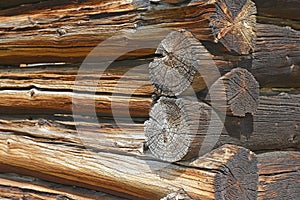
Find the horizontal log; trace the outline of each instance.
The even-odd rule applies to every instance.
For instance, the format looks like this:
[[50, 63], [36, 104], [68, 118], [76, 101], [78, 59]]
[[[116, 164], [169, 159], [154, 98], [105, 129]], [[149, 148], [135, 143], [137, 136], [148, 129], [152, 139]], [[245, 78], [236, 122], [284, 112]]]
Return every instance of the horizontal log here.
[[[115, 122], [107, 119], [99, 118], [97, 123], [94, 119], [84, 118], [75, 122], [72, 116], [58, 115], [51, 117], [50, 115], [42, 116], [22, 113], [24, 114], [18, 117], [11, 114], [8, 116], [1, 116], [0, 130], [5, 133], [19, 133], [35, 137], [47, 138], [52, 140], [56, 140], [62, 143], [66, 141], [73, 142], [78, 145], [82, 145], [82, 141], [87, 141], [91, 148], [113, 152], [141, 154], [145, 151], [144, 146], [146, 137], [144, 131], [144, 127], [143, 123], [146, 119], [139, 119], [139, 122], [134, 123], [127, 119]], [[228, 143], [240, 145], [255, 151], [260, 151], [274, 149], [300, 148], [299, 132], [300, 122], [299, 111], [300, 99], [299, 95], [290, 95], [282, 92], [280, 95], [272, 96], [260, 96], [260, 101], [257, 112], [252, 117], [247, 115], [245, 118], [233, 117], [225, 117], [225, 126], [217, 142], [217, 146]], [[81, 135], [77, 135], [76, 126], [78, 127]], [[143, 110], [148, 114], [149, 110]], [[203, 137], [207, 136], [204, 132]]]
[[[134, 40], [143, 42], [144, 46], [139, 49], [146, 48], [146, 43], [152, 44], [154, 48], [163, 37], [154, 30], [161, 28], [188, 28], [196, 35], [198, 39], [218, 42], [224, 46], [228, 50], [243, 54], [247, 54], [254, 46], [250, 43], [244, 43], [243, 37], [252, 40], [254, 37], [253, 27], [255, 24], [255, 16], [256, 10], [253, 2], [249, 0], [237, 1], [231, 1], [232, 7], [228, 7], [225, 1], [219, 1], [209, 2], [202, 0], [193, 1], [189, 4], [183, 3], [181, 7], [180, 5], [165, 4], [162, 6], [155, 4], [151, 4], [150, 1], [134, 0], [120, 0], [112, 2], [106, 1], [96, 2], [91, 0], [82, 2], [57, 3], [57, 6], [50, 1], [41, 2], [41, 5], [18, 7], [13, 9], [3, 10], [0, 13], [0, 27], [1, 48], [0, 52], [1, 64], [14, 64], [44, 62], [82, 62], [92, 49], [100, 43], [119, 32], [123, 30], [128, 30], [134, 32], [147, 27], [143, 34], [134, 36], [136, 38], [130, 38], [130, 34], [117, 37], [113, 48], [111, 43], [106, 45], [110, 46], [111, 51], [106, 52], [102, 51], [100, 55], [107, 56], [106, 53], [111, 54], [123, 45], [137, 45], [126, 41]], [[144, 49], [131, 54], [137, 56], [148, 55], [150, 51]], [[230, 22], [230, 28], [224, 28], [224, 23], [227, 27]], [[19, 58], [17, 62], [13, 59], [17, 56]], [[53, 6], [49, 10], [49, 5]], [[234, 36], [235, 40], [231, 40]]]
[[300, 5], [299, 1], [295, 0], [275, 0], [271, 2], [270, 1], [258, 0], [254, 0], [255, 3], [258, 9], [258, 14], [260, 15], [271, 16], [279, 18], [284, 18], [300, 20], [300, 17], [298, 11], [297, 13], [297, 9]]
[[277, 152], [264, 153], [258, 155], [259, 178], [258, 199], [270, 199], [275, 200], [288, 199], [295, 200], [299, 198], [300, 192], [300, 151], [279, 151]]
[[119, 200], [124, 199], [118, 197], [96, 191], [78, 187], [65, 185], [52, 182], [44, 181], [34, 177], [24, 176], [16, 174], [8, 173], [2, 173], [0, 176], [0, 199], [40, 199], [47, 200], [70, 199], [74, 199], [91, 200], [95, 199], [112, 200]]
[[[126, 197], [142, 199], [156, 199], [161, 198], [172, 192], [183, 188], [192, 198], [199, 199], [218, 199], [223, 198], [228, 193], [234, 197], [242, 195], [247, 195], [252, 199], [256, 199], [257, 180], [258, 180], [256, 159], [254, 154], [243, 148], [227, 145], [219, 148], [191, 163], [185, 163], [177, 165], [168, 163], [164, 163], [151, 159], [143, 159], [133, 156], [107, 153], [103, 152], [93, 153], [75, 145], [70, 145], [56, 144], [50, 141], [39, 141], [37, 138], [27, 137], [15, 134], [1, 134], [0, 145], [1, 156], [0, 163], [23, 168], [66, 179], [73, 181], [101, 187], [113, 193], [119, 193]], [[239, 183], [226, 187], [226, 185], [236, 181]], [[244, 170], [240, 170], [235, 167], [238, 165]], [[233, 174], [227, 174], [228, 170]], [[30, 154], [30, 160], [27, 159]]]
[[256, 46], [253, 55], [252, 66], [250, 70], [261, 86], [266, 87], [293, 87], [300, 88], [300, 32], [292, 29], [288, 27], [281, 27], [273, 25], [257, 24], [256, 28], [257, 32]]
[[[252, 61], [249, 56], [241, 56], [223, 55], [214, 51], [211, 44], [204, 45], [210, 53], [205, 57], [210, 59], [206, 61], [200, 60], [200, 64], [203, 69], [212, 69], [212, 66], [216, 66], [219, 71], [216, 76], [214, 75], [210, 78], [212, 82], [219, 78], [219, 73], [223, 75], [236, 67], [242, 67], [248, 69], [258, 81], [261, 87], [300, 87], [300, 62], [299, 58], [300, 46], [300, 33], [290, 28], [264, 24], [257, 24], [257, 41]], [[42, 89], [65, 89], [72, 90], [80, 64], [52, 66], [43, 60], [38, 67], [37, 59], [31, 67], [10, 67], [8, 71], [8, 66], [2, 66], [0, 70], [2, 75], [0, 88], [27, 87], [34, 87]], [[148, 95], [153, 92], [152, 88], [149, 81], [147, 68], [137, 69], [137, 66], [144, 64], [149, 64], [151, 58], [146, 59], [128, 60], [121, 62], [114, 62], [108, 69], [108, 73], [105, 68], [111, 63], [105, 63], [91, 64], [86, 67], [81, 67], [89, 70], [81, 73], [82, 77], [86, 77], [85, 80], [80, 82], [82, 87], [77, 86], [76, 89], [83, 91], [90, 91], [94, 82], [93, 80], [98, 80], [100, 75], [104, 76], [102, 81], [108, 79], [112, 81], [102, 82], [103, 89], [97, 87], [96, 92], [111, 92], [116, 80], [127, 74], [126, 78], [130, 79], [134, 84], [127, 84], [123, 78], [125, 86], [132, 88], [132, 85], [137, 85], [142, 86], [136, 92], [143, 95]], [[55, 77], [56, 81], [52, 81]]]

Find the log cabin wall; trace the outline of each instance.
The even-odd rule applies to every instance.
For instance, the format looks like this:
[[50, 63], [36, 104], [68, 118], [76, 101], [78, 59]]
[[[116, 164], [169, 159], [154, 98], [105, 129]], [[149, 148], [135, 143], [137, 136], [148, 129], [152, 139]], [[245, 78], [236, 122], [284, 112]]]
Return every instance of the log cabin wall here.
[[[8, 199], [28, 198], [35, 199], [174, 199], [297, 199], [300, 194], [299, 183], [300, 113], [300, 18], [298, 13], [299, 2], [282, 0], [270, 1], [253, 0], [255, 4], [248, 0], [236, 1], [231, 0], [209, 1], [196, 0], [190, 1], [163, 0], [157, 1], [133, 0], [35, 1], [13, 0], [0, 3], [0, 197]], [[212, 143], [215, 149], [200, 157], [194, 152], [188, 152], [195, 158], [173, 163], [166, 163], [153, 156], [151, 149], [148, 145], [144, 122], [150, 118], [149, 114], [157, 103], [157, 98], [170, 98], [168, 94], [157, 94], [157, 88], [152, 83], [149, 64], [163, 55], [156, 53], [158, 45], [166, 37], [155, 33], [160, 28], [176, 31], [184, 29], [189, 31], [215, 66], [220, 77], [211, 75], [211, 83], [203, 86], [198, 92], [199, 102], [190, 104], [199, 104], [211, 111], [210, 100], [205, 96], [209, 87], [217, 81], [224, 80], [233, 69], [240, 67], [250, 72], [259, 85], [258, 105], [245, 116], [234, 116], [228, 107], [224, 126], [216, 143]], [[137, 41], [156, 48], [141, 48], [120, 56], [109, 66], [101, 77], [96, 88], [90, 87], [100, 77], [93, 70], [83, 73], [87, 81], [75, 86], [78, 72], [85, 58], [99, 43], [120, 32], [143, 30]], [[89, 121], [89, 108], [80, 110], [82, 115], [74, 121], [73, 111], [75, 94], [78, 107], [94, 100], [97, 123]], [[108, 58], [121, 45], [134, 39], [115, 36], [118, 43], [106, 46], [111, 50], [94, 55]], [[223, 28], [224, 23], [234, 19], [229, 30]], [[232, 19], [224, 18], [221, 10], [231, 13]], [[115, 120], [112, 105], [120, 119]], [[211, 63], [202, 62], [202, 66], [209, 67]], [[127, 120], [128, 111], [133, 120]]]

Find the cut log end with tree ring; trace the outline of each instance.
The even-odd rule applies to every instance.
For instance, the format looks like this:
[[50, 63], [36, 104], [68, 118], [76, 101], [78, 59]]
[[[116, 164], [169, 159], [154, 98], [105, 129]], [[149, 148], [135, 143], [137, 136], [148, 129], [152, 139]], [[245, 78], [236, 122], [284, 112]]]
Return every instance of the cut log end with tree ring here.
[[[218, 79], [210, 88], [209, 92], [214, 94], [212, 106], [218, 109], [223, 109], [224, 106], [226, 106], [228, 116], [229, 115], [234, 116], [245, 117], [246, 113], [255, 114], [258, 107], [259, 101], [259, 84], [251, 73], [245, 69], [239, 68], [235, 68]], [[226, 96], [226, 104], [222, 104], [224, 100], [222, 100], [222, 96]], [[218, 100], [218, 95], [220, 97]]]
[[187, 99], [176, 99], [164, 97], [161, 97], [157, 103], [152, 108], [150, 112], [150, 119], [145, 122], [146, 144], [154, 156], [165, 161], [172, 162], [189, 159], [198, 156], [201, 145], [204, 138], [203, 135], [207, 134], [211, 112], [211, 108], [207, 105], [194, 100], [194, 101]]
[[216, 176], [214, 181], [215, 193], [215, 199], [224, 199], [237, 200], [244, 199], [253, 200], [257, 199], [258, 179], [258, 171], [256, 155], [249, 150], [244, 148], [231, 148], [235, 146], [225, 145], [222, 147], [214, 150], [212, 154], [216, 154], [220, 155], [220, 158], [226, 159], [226, 155], [231, 155], [231, 158], [221, 167], [220, 172]]
[[[179, 95], [187, 89], [193, 83], [195, 78], [199, 75], [198, 70], [200, 66], [200, 60], [208, 56], [208, 52], [204, 46], [188, 31], [183, 29], [178, 31], [173, 31], [167, 35], [165, 39], [161, 42], [155, 53], [162, 56], [153, 60], [149, 65], [150, 80], [158, 92], [164, 95], [171, 96]], [[197, 81], [200, 87], [205, 88], [206, 86], [203, 79]]]
[[216, 6], [216, 13], [210, 21], [210, 25], [212, 29], [215, 38], [215, 42], [219, 42], [227, 49], [233, 52], [240, 54], [248, 54], [253, 51], [255, 42], [255, 36], [256, 14], [257, 12], [255, 4], [250, 0], [218, 0]]

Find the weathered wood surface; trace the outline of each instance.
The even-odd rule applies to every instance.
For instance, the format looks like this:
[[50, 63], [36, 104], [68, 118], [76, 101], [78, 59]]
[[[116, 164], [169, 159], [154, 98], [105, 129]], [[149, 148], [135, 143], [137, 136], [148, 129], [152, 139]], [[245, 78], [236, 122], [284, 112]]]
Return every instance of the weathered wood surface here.
[[204, 103], [198, 102], [194, 99], [177, 99], [162, 97], [157, 102], [152, 108], [150, 112], [150, 119], [145, 123], [146, 143], [153, 154], [158, 158], [168, 161], [176, 161], [187, 158], [194, 157], [206, 151], [201, 148], [212, 148], [216, 145], [227, 143], [242, 145], [252, 150], [261, 150], [294, 147], [299, 148], [299, 121], [300, 108], [299, 95], [296, 99], [286, 94], [286, 96], [268, 97], [261, 96], [260, 104], [258, 108], [257, 113], [253, 115], [249, 114], [241, 118], [228, 116], [225, 118], [224, 131], [222, 132], [223, 123], [220, 119], [213, 116], [212, 108]]
[[251, 73], [245, 69], [239, 68], [235, 68], [218, 79], [209, 89], [209, 93], [212, 94], [211, 99], [213, 103], [214, 108], [221, 110], [225, 110], [227, 115], [244, 117], [247, 114], [255, 114], [259, 103], [259, 85]]
[[[213, 115], [212, 110], [207, 104], [198, 102], [196, 98], [191, 100], [189, 99], [177, 99], [161, 97], [158, 101], [152, 108], [150, 112], [150, 119], [145, 122], [146, 145], [155, 156], [160, 159], [171, 162], [193, 158], [198, 156], [205, 137], [208, 133], [209, 126], [219, 127], [219, 132], [221, 132], [223, 125], [216, 120], [214, 122], [212, 116]], [[217, 132], [218, 128], [215, 128], [215, 132]], [[210, 146], [213, 148], [214, 144]]]
[[92, 200], [97, 199], [102, 200], [120, 200], [125, 199], [99, 192], [78, 187], [65, 185], [46, 181], [41, 180], [37, 178], [10, 173], [2, 173], [0, 176], [0, 197], [2, 200], [7, 199], [32, 199], [55, 200]]
[[256, 46], [255, 50], [253, 54], [252, 66], [250, 70], [255, 77], [259, 81], [260, 86], [267, 87], [300, 87], [300, 32], [292, 29], [288, 27], [281, 27], [273, 25], [269, 25], [257, 24], [257, 33]]
[[257, 18], [258, 22], [275, 24], [283, 26], [290, 26], [298, 30], [300, 29], [300, 16], [298, 10], [300, 6], [300, 2], [297, 0], [276, 0], [272, 1], [258, 0], [253, 0], [256, 4], [257, 8], [258, 16]]
[[283, 200], [288, 199], [295, 200], [299, 199], [300, 193], [300, 151], [277, 151], [268, 153], [258, 154], [259, 181], [258, 195], [258, 199], [271, 200]]
[[206, 155], [190, 163], [174, 164], [167, 164], [148, 158], [139, 158], [134, 156], [115, 154], [103, 152], [91, 152], [79, 147], [75, 144], [57, 144], [50, 141], [42, 141], [38, 138], [31, 137], [14, 134], [1, 134], [0, 145], [1, 157], [0, 163], [23, 168], [49, 175], [55, 176], [73, 181], [96, 186], [108, 190], [112, 193], [117, 193], [125, 197], [144, 199], [156, 199], [161, 198], [172, 192], [182, 188], [192, 197], [196, 199], [218, 199], [229, 195], [236, 199], [241, 196], [247, 195], [251, 199], [255, 199], [257, 195], [256, 191], [258, 178], [257, 169], [257, 165], [255, 155], [246, 149], [234, 146], [226, 145], [217, 149]]
[[[0, 131], [4, 133], [19, 133], [23, 135], [43, 138], [47, 138], [60, 143], [71, 142], [82, 146], [84, 141], [90, 145], [90, 147], [99, 150], [105, 150], [110, 152], [129, 153], [137, 155], [141, 155], [144, 151], [144, 145], [146, 138], [144, 131], [143, 119], [135, 124], [131, 122], [121, 122], [117, 123], [110, 120], [99, 119], [99, 123], [88, 122], [88, 119], [80, 121], [74, 122], [72, 116], [68, 117], [60, 116], [43, 116], [33, 115], [29, 113], [18, 117], [11, 114], [8, 116], [1, 115]], [[290, 95], [283, 93], [277, 96], [260, 96], [260, 102], [257, 112], [253, 117], [249, 116], [245, 118], [233, 117], [226, 117], [225, 126], [218, 140], [217, 146], [227, 143], [235, 144], [243, 146], [255, 151], [260, 151], [274, 149], [300, 148], [299, 122], [300, 99], [299, 95]], [[76, 130], [77, 125], [81, 131], [79, 135]], [[147, 114], [150, 111], [146, 110]]]
[[[248, 44], [248, 40], [252, 41], [254, 34], [255, 16], [256, 10], [253, 2], [249, 0], [237, 1], [232, 1], [230, 6], [227, 7], [225, 1], [210, 1], [198, 0], [182, 6], [169, 4], [160, 5], [150, 3], [150, 1], [136, 0], [127, 0], [107, 1], [96, 2], [91, 0], [83, 2], [73, 2], [65, 1], [54, 3], [51, 1], [45, 1], [38, 4], [23, 6], [0, 11], [0, 23], [1, 43], [2, 49], [0, 52], [1, 64], [14, 64], [44, 62], [81, 62], [94, 47], [111, 36], [123, 30], [127, 30], [136, 31], [146, 26], [147, 30], [144, 33], [149, 37], [141, 36], [133, 40], [142, 40], [144, 44], [148, 42], [152, 44], [161, 40], [162, 36], [156, 33], [154, 29], [161, 28], [188, 28], [195, 34], [198, 39], [219, 42], [228, 49], [239, 53], [246, 54], [253, 48], [252, 43]], [[116, 40], [115, 46], [110, 48], [114, 49], [124, 45], [129, 40], [134, 38], [127, 38], [123, 35]], [[132, 54], [136, 56], [147, 55], [153, 51], [143, 49]], [[106, 53], [112, 54], [113, 50]], [[18, 57], [17, 61], [13, 58]], [[107, 52], [100, 52], [104, 54]]]

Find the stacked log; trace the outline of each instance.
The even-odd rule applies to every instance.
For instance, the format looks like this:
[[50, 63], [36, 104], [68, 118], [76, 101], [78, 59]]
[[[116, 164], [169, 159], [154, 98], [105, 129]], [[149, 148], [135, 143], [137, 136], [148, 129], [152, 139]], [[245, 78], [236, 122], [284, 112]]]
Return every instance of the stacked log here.
[[[289, 16], [257, 0], [258, 9], [258, 23], [256, 23], [256, 6], [249, 0], [184, 1], [174, 0], [59, 1], [14, 0], [6, 3], [0, 3], [0, 81], [0, 154], [0, 179], [0, 198], [81, 199], [179, 199], [297, 199], [298, 193], [300, 134], [300, 98], [299, 94], [300, 80], [300, 36], [294, 15]], [[164, 78], [159, 69], [163, 63], [168, 69], [176, 65], [185, 77], [175, 83], [182, 88], [176, 92], [167, 91], [152, 80], [157, 77]], [[81, 63], [88, 54], [92, 59], [85, 62], [90, 68], [81, 74], [82, 82], [78, 82], [78, 73], [81, 69]], [[33, 177], [29, 182], [7, 172], [23, 174]], [[107, 51], [89, 53], [100, 42]], [[135, 50], [119, 55], [118, 50], [124, 46]], [[80, 107], [80, 116], [72, 116], [74, 107]], [[112, 35], [114, 43], [104, 42]], [[90, 116], [92, 106], [94, 110], [96, 119]], [[207, 129], [220, 131], [207, 134]], [[35, 177], [54, 182], [38, 181]], [[291, 18], [281, 22], [277, 18]], [[195, 98], [187, 96], [196, 93]], [[292, 27], [280, 27], [285, 24]], [[207, 140], [207, 136], [211, 136], [212, 140]], [[148, 71], [149, 64], [152, 70]]]

